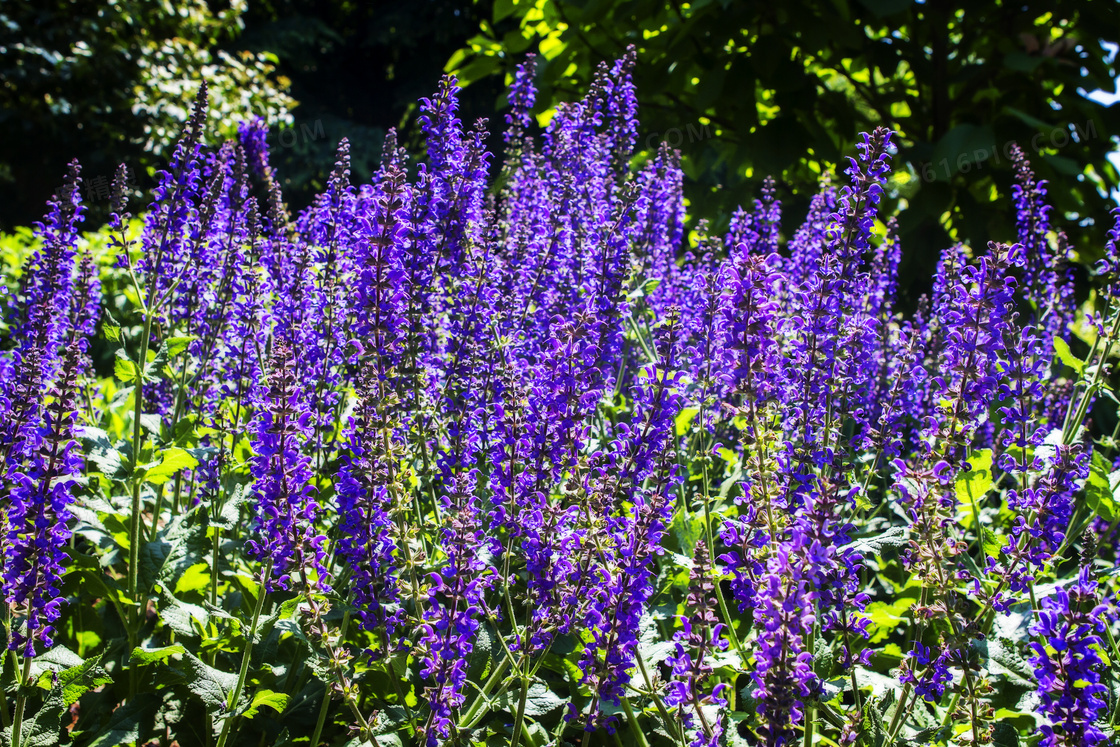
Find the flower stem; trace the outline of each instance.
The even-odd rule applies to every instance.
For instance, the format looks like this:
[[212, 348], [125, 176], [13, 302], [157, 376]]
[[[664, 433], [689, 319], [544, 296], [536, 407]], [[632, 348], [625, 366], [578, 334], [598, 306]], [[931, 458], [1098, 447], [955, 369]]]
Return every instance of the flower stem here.
[[513, 728], [512, 747], [519, 747], [527, 700], [527, 693], [530, 682], [526, 676], [522, 675], [521, 678], [519, 700], [514, 723]]
[[22, 725], [26, 702], [26, 696], [24, 691], [28, 684], [30, 677], [30, 672], [32, 657], [25, 657], [21, 676], [18, 686], [18, 693], [12, 730], [11, 743], [12, 747], [20, 747]]
[[621, 703], [628, 721], [631, 727], [632, 733], [636, 739], [639, 747], [649, 747], [649, 744], [637, 720], [637, 718], [627, 697], [623, 696], [621, 699]]
[[228, 705], [229, 712], [224, 721], [222, 730], [217, 743], [217, 747], [224, 747], [229, 736], [234, 719], [236, 708], [246, 681], [257, 627], [267, 593], [267, 586], [271, 576], [273, 562], [269, 561], [265, 568], [251, 624], [247, 636], [237, 683], [229, 698]]

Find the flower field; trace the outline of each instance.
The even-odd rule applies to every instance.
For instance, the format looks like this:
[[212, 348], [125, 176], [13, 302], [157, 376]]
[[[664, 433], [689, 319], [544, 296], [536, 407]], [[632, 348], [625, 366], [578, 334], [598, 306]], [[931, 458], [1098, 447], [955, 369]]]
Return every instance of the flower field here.
[[427, 158], [412, 163], [391, 133], [372, 183], [353, 185], [345, 140], [326, 190], [298, 215], [286, 207], [260, 120], [243, 122], [238, 141], [209, 142], [206, 88], [150, 200], [130, 206], [127, 170], [117, 173], [110, 225], [85, 226], [77, 162], [34, 231], [0, 239], [0, 427], [4, 618], [3, 745], [527, 745], [1106, 745], [1117, 721], [1118, 430], [1111, 364], [1120, 344], [1120, 214], [1085, 295], [1069, 245], [1026, 158], [1017, 150], [1016, 243], [945, 247], [928, 293], [913, 307], [899, 303], [898, 217], [879, 212], [896, 148], [886, 128], [868, 133], [836, 185], [825, 180], [806, 217], [783, 215], [773, 183], [720, 234], [686, 219], [682, 169], [668, 146], [640, 164], [632, 55], [599, 70], [590, 91], [536, 127], [532, 63], [522, 65], [509, 93], [500, 169], [486, 148], [487, 122], [461, 123], [451, 78], [420, 106]]

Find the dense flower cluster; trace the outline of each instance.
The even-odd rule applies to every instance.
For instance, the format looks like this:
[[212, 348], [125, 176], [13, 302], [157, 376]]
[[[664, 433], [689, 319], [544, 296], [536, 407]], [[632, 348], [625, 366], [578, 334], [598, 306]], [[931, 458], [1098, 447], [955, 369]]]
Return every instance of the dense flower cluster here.
[[[1052, 225], [1045, 187], [1016, 152], [1016, 241], [945, 249], [928, 292], [909, 308], [898, 298], [903, 248], [889, 206], [894, 134], [881, 127], [863, 136], [838, 185], [825, 180], [801, 226], [787, 226], [774, 181], [722, 231], [688, 220], [680, 158], [669, 147], [639, 152], [632, 51], [599, 68], [587, 97], [558, 106], [544, 128], [536, 127], [533, 59], [513, 75], [503, 163], [493, 167], [486, 120], [462, 123], [454, 78], [418, 107], [427, 156], [414, 164], [390, 132], [372, 180], [355, 185], [345, 139], [322, 193], [298, 213], [286, 206], [261, 120], [243, 123], [236, 140], [209, 147], [205, 88], [139, 227], [128, 215], [125, 170], [116, 178], [107, 257], [90, 251], [76, 232], [83, 210], [73, 164], [3, 305], [0, 386], [5, 620], [12, 657], [26, 668], [64, 632], [77, 650], [96, 651], [132, 698], [153, 671], [178, 679], [149, 696], [184, 698], [158, 711], [161, 722], [205, 716], [222, 746], [283, 740], [261, 708], [301, 710], [284, 727], [292, 740], [340, 736], [343, 721], [366, 742], [564, 744], [626, 730], [640, 744], [899, 744], [958, 721], [969, 744], [991, 739], [1005, 661], [1032, 659], [1040, 713], [1014, 712], [1015, 729], [1037, 723], [1045, 745], [1098, 744], [1108, 737], [1105, 654], [1115, 655], [1114, 580], [1098, 568], [1116, 560], [1115, 446], [1108, 366], [1120, 337], [1116, 292], [1120, 222], [1100, 264], [1100, 305], [1092, 315], [1075, 309], [1068, 242]], [[318, 702], [316, 727], [297, 737], [309, 701]], [[1030, 626], [1008, 622], [1042, 597]], [[82, 629], [86, 607], [104, 617], [94, 631]]]

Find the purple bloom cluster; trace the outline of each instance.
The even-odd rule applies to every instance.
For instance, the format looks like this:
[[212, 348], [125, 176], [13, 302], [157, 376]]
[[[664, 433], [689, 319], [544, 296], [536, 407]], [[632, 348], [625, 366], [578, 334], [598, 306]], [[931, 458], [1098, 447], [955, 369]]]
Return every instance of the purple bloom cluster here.
[[[735, 725], [752, 744], [789, 745], [821, 728], [842, 744], [883, 700], [866, 700], [871, 663], [901, 662], [890, 737], [909, 740], [915, 708], [967, 719], [981, 742], [988, 683], [971, 679], [994, 620], [1067, 571], [1071, 554], [1116, 531], [1110, 510], [1109, 440], [1085, 437], [1116, 341], [1102, 318], [1089, 362], [1054, 365], [1075, 320], [1066, 244], [1051, 226], [1045, 188], [1017, 154], [1018, 243], [945, 249], [929, 293], [906, 315], [898, 303], [902, 250], [895, 221], [887, 215], [893, 134], [881, 127], [863, 136], [838, 185], [824, 180], [802, 225], [785, 230], [778, 185], [767, 179], [760, 198], [734, 215], [725, 234], [688, 221], [679, 153], [639, 153], [632, 51], [599, 67], [587, 97], [559, 105], [545, 128], [536, 127], [533, 59], [514, 72], [500, 178], [492, 189], [486, 120], [461, 122], [457, 81], [447, 77], [419, 109], [426, 154], [414, 164], [390, 132], [379, 168], [368, 183], [354, 183], [348, 140], [341, 141], [327, 186], [302, 212], [288, 211], [260, 119], [241, 124], [238, 139], [207, 147], [205, 87], [132, 247], [123, 169], [114, 185], [111, 276], [127, 305], [120, 329], [117, 400], [87, 409], [112, 441], [129, 424], [134, 543], [209, 518], [215, 567], [226, 548], [265, 571], [271, 593], [299, 597], [318, 627], [298, 642], [326, 648], [325, 665], [364, 739], [380, 724], [361, 713], [372, 704], [431, 745], [476, 738], [486, 711], [507, 710], [525, 734], [551, 700], [511, 706], [503, 697], [563, 681], [573, 698], [558, 728], [643, 729], [655, 711], [672, 737], [711, 747], [727, 740], [729, 688], [747, 681], [748, 709]], [[37, 230], [41, 242], [5, 302], [0, 362], [4, 596], [15, 617], [10, 644], [30, 655], [52, 644], [82, 459], [74, 438], [81, 393], [100, 401], [86, 344], [98, 326], [100, 258], [80, 250], [77, 165]], [[1088, 572], [1044, 601], [1031, 635], [1048, 745], [1101, 742], [1103, 616]], [[164, 486], [135, 467], [171, 449], [188, 449], [193, 461]], [[1115, 297], [1120, 221], [1099, 268]], [[336, 638], [322, 595], [337, 593], [350, 604]], [[244, 529], [224, 509], [234, 488], [251, 497]], [[89, 487], [110, 493], [83, 517], [117, 501], [118, 473]], [[642, 632], [674, 629], [672, 646], [646, 646]], [[393, 690], [368, 699], [360, 688], [389, 678]], [[344, 671], [360, 649], [368, 652], [361, 676]], [[212, 567], [211, 598], [230, 577]], [[906, 613], [882, 611], [899, 598]]]
[[1041, 727], [1043, 747], [1083, 745], [1090, 746], [1106, 742], [1107, 736], [1095, 723], [1107, 710], [1105, 699], [1108, 689], [1101, 681], [1104, 664], [1099, 651], [1105, 645], [1102, 637], [1107, 618], [1097, 593], [1097, 585], [1088, 567], [1083, 567], [1076, 581], [1069, 588], [1059, 587], [1052, 596], [1042, 600], [1038, 620], [1031, 625], [1031, 632], [1039, 639], [1030, 645], [1035, 655], [1030, 661], [1038, 681], [1041, 707], [1049, 722]]
[[255, 395], [259, 407], [253, 442], [252, 468], [258, 515], [253, 527], [253, 538], [245, 544], [249, 555], [259, 561], [268, 563], [272, 572], [271, 587], [289, 589], [292, 574], [300, 574], [303, 586], [309, 585], [308, 571], [316, 574], [310, 580], [318, 589], [327, 589], [327, 572], [322, 563], [325, 557], [324, 536], [317, 534], [316, 523], [319, 507], [314, 499], [310, 458], [301, 451], [308, 438], [308, 425], [311, 415], [304, 403], [305, 395], [299, 384], [291, 350], [280, 342], [273, 353], [265, 381], [261, 382]]
[[41, 421], [33, 428], [25, 429], [14, 455], [9, 456], [3, 476], [6, 496], [3, 592], [6, 604], [22, 618], [12, 625], [9, 648], [20, 650], [29, 658], [35, 655], [37, 646], [47, 650], [53, 645], [52, 636], [63, 600], [60, 595], [61, 577], [65, 569], [66, 547], [71, 535], [69, 508], [74, 499], [74, 487], [81, 475], [84, 465], [73, 433], [76, 417], [81, 346], [75, 341], [66, 350], [59, 377], [47, 393], [53, 399], [42, 411]]

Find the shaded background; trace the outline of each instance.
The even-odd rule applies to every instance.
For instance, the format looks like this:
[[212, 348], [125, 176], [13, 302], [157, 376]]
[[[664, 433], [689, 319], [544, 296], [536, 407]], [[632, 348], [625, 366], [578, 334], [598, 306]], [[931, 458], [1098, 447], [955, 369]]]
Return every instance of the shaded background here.
[[665, 141], [681, 150], [691, 214], [723, 227], [735, 206], [751, 202], [766, 174], [777, 177], [788, 228], [798, 224], [823, 175], [834, 174], [862, 131], [884, 123], [900, 133], [889, 202], [906, 201], [900, 224], [904, 251], [903, 281], [927, 277], [939, 250], [958, 239], [974, 244], [1013, 237], [1009, 143], [1023, 144], [1039, 176], [1050, 181], [1056, 219], [1086, 261], [1098, 255], [1111, 222], [1108, 213], [1120, 175], [1107, 158], [1120, 132], [1120, 108], [1092, 101], [1088, 92], [1116, 90], [1120, 4], [1095, 0], [1004, 3], [993, 0], [792, 0], [781, 2], [642, 0], [413, 0], [404, 3], [309, 0], [159, 3], [123, 0], [35, 0], [0, 7], [0, 228], [36, 221], [71, 156], [82, 160], [94, 221], [108, 205], [102, 187], [120, 161], [133, 167], [140, 196], [171, 145], [201, 76], [209, 81], [215, 101], [210, 141], [230, 136], [249, 112], [268, 119], [273, 151], [289, 203], [298, 210], [323, 186], [338, 138], [351, 138], [355, 181], [366, 180], [376, 165], [386, 129], [398, 126], [403, 143], [420, 156], [415, 99], [430, 93], [446, 69], [465, 83], [460, 114], [465, 122], [486, 115], [500, 131], [504, 84], [527, 52], [538, 54], [538, 121], [545, 125], [556, 102], [581, 96], [597, 64], [637, 46], [641, 130], [639, 162]]

